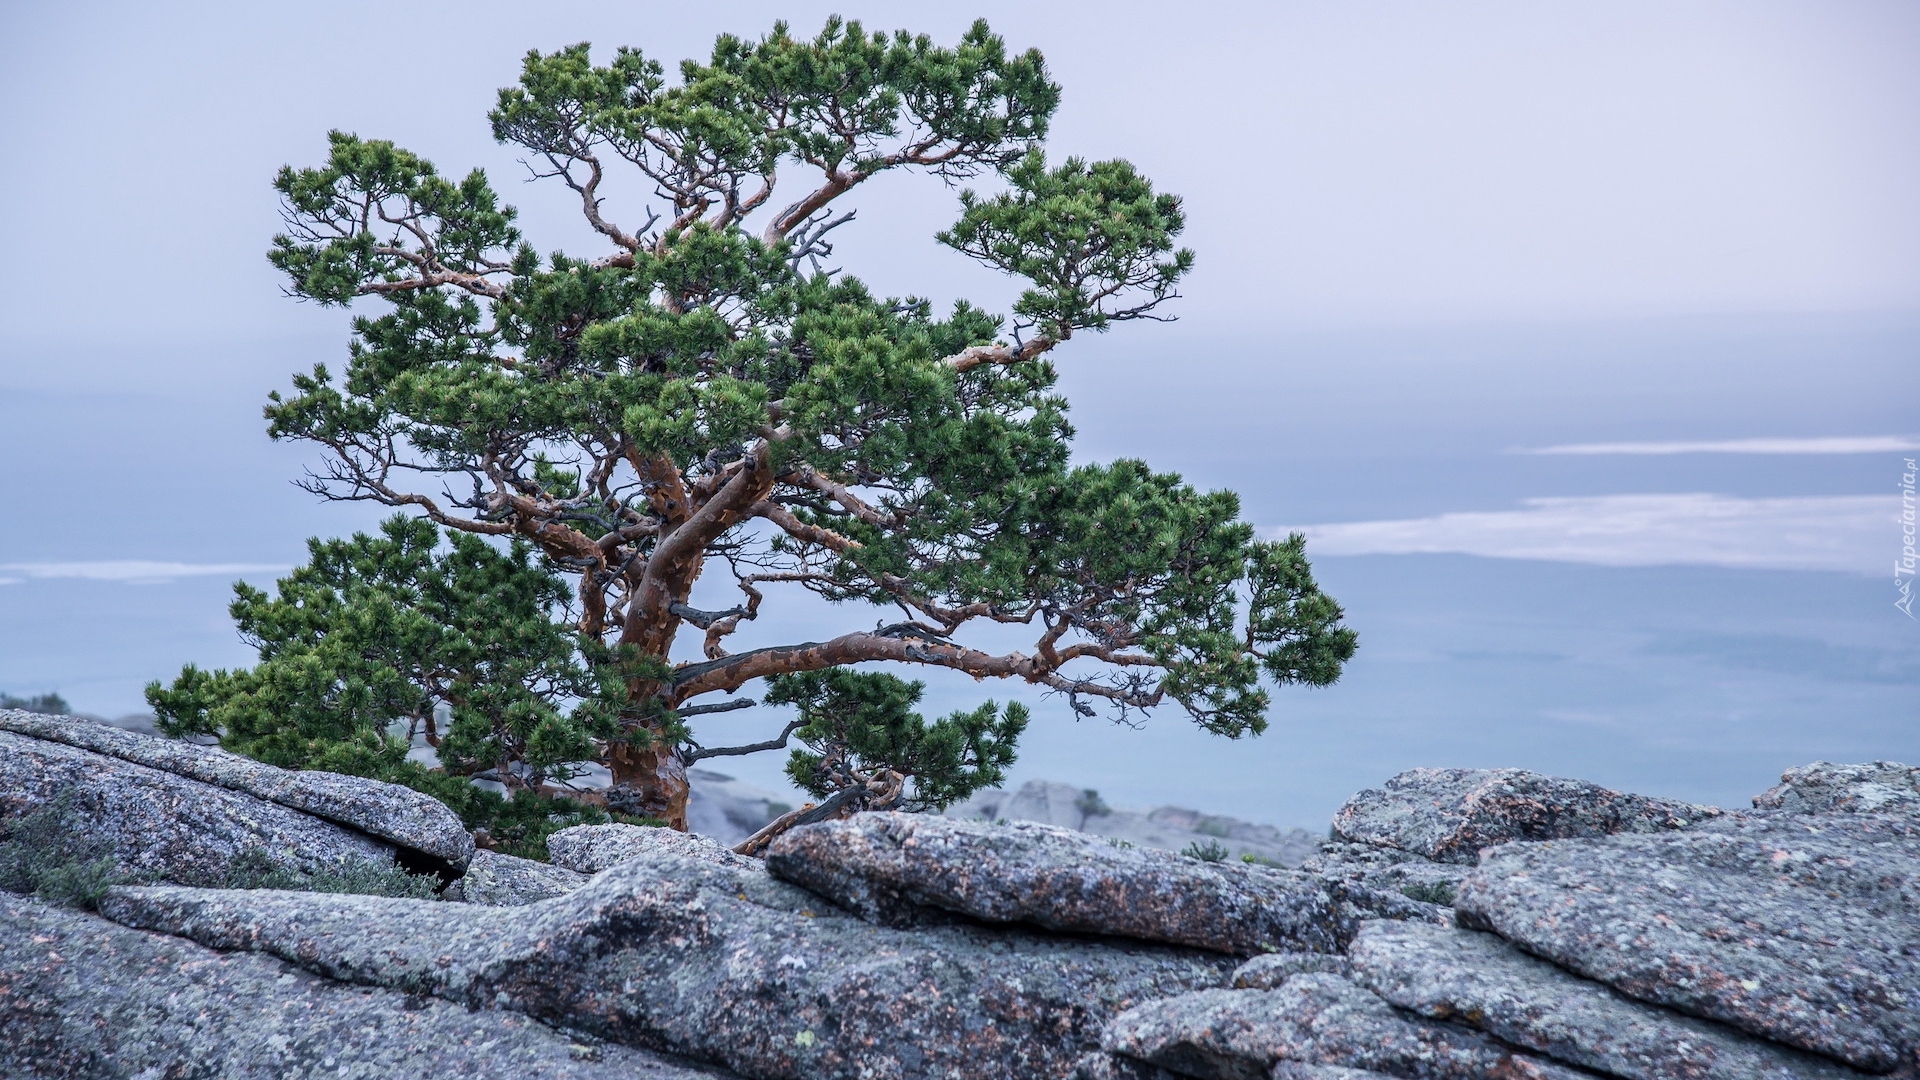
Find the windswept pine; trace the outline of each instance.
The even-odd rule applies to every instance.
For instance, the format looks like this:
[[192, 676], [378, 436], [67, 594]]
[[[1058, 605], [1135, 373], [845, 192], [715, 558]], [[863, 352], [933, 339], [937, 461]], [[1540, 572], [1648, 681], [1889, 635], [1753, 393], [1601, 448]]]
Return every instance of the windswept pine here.
[[[927, 725], [912, 711], [917, 685], [847, 668], [882, 662], [944, 668], [1055, 691], [1080, 715], [1133, 715], [1174, 704], [1207, 730], [1232, 738], [1264, 730], [1270, 684], [1331, 684], [1356, 647], [1338, 606], [1315, 586], [1300, 540], [1260, 541], [1230, 492], [1203, 492], [1135, 460], [1075, 465], [1053, 358], [1118, 322], [1161, 320], [1194, 256], [1177, 245], [1183, 208], [1125, 161], [1047, 160], [1042, 149], [1060, 94], [1037, 50], [1014, 54], [981, 22], [950, 46], [834, 20], [809, 41], [779, 26], [758, 42], [723, 35], [708, 58], [668, 70], [633, 48], [596, 65], [586, 44], [530, 55], [490, 115], [494, 136], [524, 150], [534, 176], [573, 199], [603, 250], [541, 256], [481, 171], [455, 180], [396, 144], [335, 131], [323, 164], [279, 172], [287, 228], [270, 253], [295, 297], [335, 306], [375, 298], [384, 308], [356, 319], [344, 372], [317, 367], [266, 408], [272, 437], [324, 447], [326, 464], [306, 481], [316, 495], [403, 510], [382, 536], [315, 545], [313, 562], [282, 583], [279, 598], [246, 591], [234, 607], [263, 662], [252, 671], [187, 673], [149, 696], [171, 731], [211, 731], [283, 765], [384, 761], [397, 770], [405, 748], [382, 733], [393, 717], [413, 718], [452, 777], [486, 775], [517, 791], [566, 796], [571, 771], [591, 760], [612, 770], [606, 805], [684, 826], [690, 761], [804, 740], [795, 778], [817, 794], [852, 792], [865, 807], [945, 804], [1001, 779], [1026, 713], [992, 703]], [[864, 183], [889, 171], [989, 187], [960, 193], [958, 218], [938, 241], [1025, 283], [1005, 317], [963, 301], [940, 313], [903, 283], [880, 292], [832, 267]], [[705, 747], [692, 720], [754, 703], [735, 694], [762, 679], [802, 716], [779, 738], [754, 747]], [[729, 635], [799, 589], [833, 602], [845, 618], [805, 641], [730, 651]], [[979, 627], [1027, 627], [1031, 645], [1005, 653], [979, 644]], [[701, 658], [674, 660], [675, 641], [699, 633]], [[613, 194], [651, 192], [650, 207]]]

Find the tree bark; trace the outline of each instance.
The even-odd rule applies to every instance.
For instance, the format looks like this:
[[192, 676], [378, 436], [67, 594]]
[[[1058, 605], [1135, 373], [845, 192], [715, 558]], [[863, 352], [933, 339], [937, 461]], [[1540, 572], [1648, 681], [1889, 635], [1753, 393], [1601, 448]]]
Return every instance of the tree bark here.
[[[674, 613], [674, 605], [685, 605], [702, 570], [708, 544], [749, 516], [751, 507], [766, 495], [773, 485], [769, 448], [763, 443], [750, 452], [744, 466], [694, 512], [683, 515], [671, 529], [662, 532], [630, 601], [620, 641], [651, 657], [668, 658], [682, 618]], [[685, 764], [674, 742], [662, 738], [659, 726], [643, 724], [641, 729], [653, 737], [648, 749], [622, 744], [612, 747], [608, 762], [614, 786], [632, 792], [627, 802], [644, 814], [665, 820], [672, 829], [687, 831], [686, 807], [689, 793]], [[672, 683], [636, 678], [629, 686], [630, 701], [638, 706], [664, 697]], [[682, 485], [675, 497], [686, 499]]]
[[609, 763], [614, 788], [632, 792], [634, 798], [624, 803], [624, 810], [660, 819], [677, 831], [688, 831], [687, 808], [689, 789], [685, 765], [675, 746], [642, 750], [629, 745], [617, 744], [610, 750]]

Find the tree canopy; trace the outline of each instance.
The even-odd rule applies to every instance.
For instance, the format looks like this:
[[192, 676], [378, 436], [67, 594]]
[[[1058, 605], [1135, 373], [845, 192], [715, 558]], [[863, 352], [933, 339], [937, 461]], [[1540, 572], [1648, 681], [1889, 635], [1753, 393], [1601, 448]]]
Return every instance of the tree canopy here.
[[[1183, 208], [1125, 161], [1048, 160], [1042, 150], [1060, 94], [1037, 50], [1014, 54], [980, 21], [952, 46], [833, 20], [809, 40], [778, 26], [757, 41], [722, 35], [708, 58], [667, 69], [631, 47], [596, 65], [586, 44], [530, 54], [489, 115], [495, 138], [523, 149], [534, 176], [568, 192], [605, 248], [587, 257], [537, 253], [480, 170], [456, 180], [394, 143], [334, 131], [324, 163], [277, 174], [287, 225], [269, 253], [296, 297], [332, 306], [378, 297], [385, 309], [356, 318], [343, 372], [317, 367], [266, 408], [271, 437], [317, 443], [326, 456], [305, 484], [324, 499], [377, 502], [406, 512], [381, 535], [321, 545], [274, 599], [243, 589], [234, 610], [263, 659], [253, 672], [188, 672], [151, 694], [164, 720], [290, 760], [359, 738], [374, 754], [391, 717], [431, 724], [436, 702], [452, 706], [449, 728], [430, 732], [446, 770], [553, 793], [583, 761], [611, 769], [610, 805], [684, 826], [687, 762], [746, 748], [703, 748], [693, 719], [753, 703], [737, 692], [764, 679], [767, 703], [797, 706], [793, 778], [823, 798], [859, 778], [898, 804], [937, 805], [1000, 778], [1027, 714], [991, 704], [928, 725], [912, 712], [920, 687], [853, 667], [891, 661], [1016, 681], [1059, 694], [1077, 714], [1127, 717], [1170, 704], [1227, 738], [1263, 731], [1271, 684], [1331, 684], [1356, 646], [1338, 605], [1315, 586], [1300, 538], [1260, 540], [1229, 492], [1202, 492], [1137, 460], [1075, 465], [1052, 358], [1076, 334], [1162, 318], [1194, 256], [1178, 246]], [[887, 171], [993, 184], [960, 193], [958, 218], [937, 240], [1024, 283], [1008, 315], [881, 292], [827, 264], [863, 183]], [[730, 651], [728, 638], [792, 590], [811, 591], [850, 615], [812, 640]], [[1027, 627], [1031, 647], [1002, 653], [969, 641], [977, 627]], [[625, 205], [608, 193], [618, 172], [652, 194], [651, 205]], [[692, 605], [701, 581], [733, 592], [719, 607]], [[687, 629], [700, 635], [698, 659], [673, 651]]]

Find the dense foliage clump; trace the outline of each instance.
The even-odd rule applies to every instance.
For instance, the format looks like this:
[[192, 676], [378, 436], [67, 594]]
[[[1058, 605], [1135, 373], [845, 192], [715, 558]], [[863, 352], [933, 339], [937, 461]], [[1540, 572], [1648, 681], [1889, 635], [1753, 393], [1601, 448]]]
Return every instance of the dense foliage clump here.
[[233, 889], [263, 889], [368, 895], [420, 899], [437, 899], [441, 883], [437, 876], [409, 873], [396, 865], [383, 865], [361, 862], [338, 869], [305, 874], [288, 868], [272, 858], [271, 854], [262, 848], [249, 848], [237, 854], [229, 864], [221, 887]]

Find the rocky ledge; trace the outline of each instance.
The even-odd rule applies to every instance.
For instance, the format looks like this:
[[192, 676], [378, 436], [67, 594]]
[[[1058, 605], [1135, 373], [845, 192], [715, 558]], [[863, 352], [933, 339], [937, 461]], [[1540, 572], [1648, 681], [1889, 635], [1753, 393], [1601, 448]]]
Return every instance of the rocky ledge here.
[[[206, 886], [222, 850], [273, 845], [290, 867], [430, 859], [448, 877], [447, 839], [355, 826], [332, 802], [297, 810], [286, 778], [162, 745], [24, 733], [14, 723], [0, 768], [0, 865], [35, 813], [66, 804], [154, 883], [92, 893], [95, 912], [0, 894], [0, 1075], [50, 1077], [556, 1076], [1074, 1080], [1505, 1080], [1920, 1077], [1920, 771], [1891, 763], [1795, 768], [1750, 811], [1714, 811], [1516, 771], [1416, 770], [1354, 798], [1336, 820], [1336, 837], [1299, 871], [1145, 850], [1056, 826], [882, 813], [795, 830], [754, 861], [701, 837], [627, 826], [585, 826], [554, 834], [548, 863], [477, 851], [451, 886], [400, 896]], [[366, 806], [399, 805], [405, 795], [368, 788]]]

